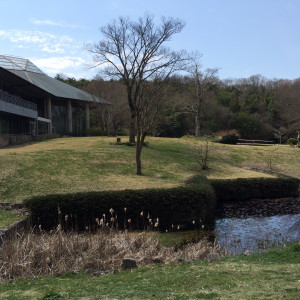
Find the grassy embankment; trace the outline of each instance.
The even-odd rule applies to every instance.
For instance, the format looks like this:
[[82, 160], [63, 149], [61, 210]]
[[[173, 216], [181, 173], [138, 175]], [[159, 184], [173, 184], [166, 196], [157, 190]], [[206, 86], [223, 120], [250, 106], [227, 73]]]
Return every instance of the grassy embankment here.
[[256, 254], [246, 257], [225, 257], [220, 262], [210, 263], [206, 261], [196, 261], [190, 264], [186, 263], [152, 266], [147, 266], [134, 271], [122, 271], [115, 275], [100, 277], [90, 277], [85, 274], [67, 274], [57, 277], [42, 277], [35, 280], [12, 280], [0, 286], [0, 298], [4, 300], [13, 299], [91, 299], [300, 299], [299, 275], [300, 271], [300, 245], [294, 245], [290, 247], [270, 250], [262, 255]]
[[[267, 166], [267, 160], [271, 157], [272, 163], [276, 170], [285, 174], [300, 178], [300, 170], [299, 149], [287, 146], [271, 147], [237, 146], [214, 144], [213, 149], [210, 153], [211, 158], [210, 169], [202, 172], [192, 157], [187, 156], [187, 139], [149, 138], [149, 147], [144, 148], [142, 155], [143, 169], [144, 176], [135, 176], [135, 147], [110, 145], [109, 142], [114, 142], [116, 138], [98, 137], [89, 138], [66, 138], [51, 140], [23, 146], [5, 149], [0, 149], [0, 202], [17, 203], [30, 196], [54, 193], [66, 193], [82, 191], [89, 191], [150, 188], [157, 187], [170, 187], [182, 185], [187, 180], [200, 172], [204, 176], [210, 178], [218, 178], [261, 177], [274, 176], [263, 171]], [[206, 183], [203, 178], [203, 187]]]
[[[18, 203], [25, 199], [34, 195], [41, 195], [55, 193], [69, 193], [81, 191], [89, 191], [170, 187], [182, 185], [189, 179], [200, 172], [203, 176], [202, 185], [204, 189], [208, 186], [205, 178], [238, 178], [275, 176], [265, 172], [270, 158], [276, 170], [284, 174], [300, 178], [300, 170], [299, 149], [287, 146], [271, 147], [237, 146], [214, 144], [213, 149], [210, 153], [211, 160], [209, 170], [201, 171], [193, 158], [188, 155], [187, 143], [195, 142], [187, 139], [149, 138], [149, 147], [145, 147], [142, 155], [144, 176], [135, 176], [135, 147], [110, 145], [110, 142], [115, 142], [115, 138], [101, 137], [91, 137], [89, 138], [63, 138], [15, 147], [0, 149], [0, 202]], [[5, 222], [0, 224], [0, 228], [17, 220], [17, 216], [13, 214], [2, 212], [5, 217]], [[198, 144], [204, 141], [197, 140]], [[124, 136], [123, 140], [128, 140]]]

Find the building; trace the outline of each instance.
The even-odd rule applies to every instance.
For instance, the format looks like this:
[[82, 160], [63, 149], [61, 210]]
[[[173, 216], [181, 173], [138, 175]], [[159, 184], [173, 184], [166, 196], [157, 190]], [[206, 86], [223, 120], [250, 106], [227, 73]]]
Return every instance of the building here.
[[90, 108], [96, 104], [108, 104], [107, 102], [81, 90], [48, 76], [29, 60], [17, 57], [0, 55], [0, 135], [29, 135], [33, 136], [54, 133], [63, 135], [88, 136], [90, 129]]

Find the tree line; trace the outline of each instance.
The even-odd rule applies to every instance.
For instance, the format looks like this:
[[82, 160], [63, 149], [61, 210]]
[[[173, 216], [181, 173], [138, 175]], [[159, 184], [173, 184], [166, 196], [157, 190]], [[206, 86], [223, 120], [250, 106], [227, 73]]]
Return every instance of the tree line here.
[[[199, 105], [199, 95], [195, 90], [195, 78], [191, 76], [174, 76], [168, 79], [169, 89], [160, 108], [155, 124], [149, 134], [164, 137], [180, 137], [187, 134], [200, 136], [232, 131], [238, 133], [241, 138], [250, 139], [263, 139], [274, 140], [278, 143], [283, 142], [290, 137], [296, 137], [300, 126], [300, 78], [293, 80], [276, 79], [270, 80], [260, 75], [254, 75], [248, 78], [219, 80], [216, 73], [207, 80], [207, 70], [203, 72], [201, 82], [206, 85], [203, 89], [201, 102]], [[62, 75], [57, 75], [56, 78], [60, 80], [89, 92], [112, 103], [106, 107], [98, 106], [91, 113], [91, 123], [92, 133], [99, 135], [129, 135], [130, 110], [127, 103], [126, 85], [120, 80], [107, 80], [97, 77], [91, 80], [68, 78]]]

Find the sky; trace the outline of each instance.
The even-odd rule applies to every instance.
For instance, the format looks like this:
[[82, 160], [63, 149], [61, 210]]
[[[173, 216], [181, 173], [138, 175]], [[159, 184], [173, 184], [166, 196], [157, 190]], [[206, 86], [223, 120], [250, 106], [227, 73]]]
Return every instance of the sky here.
[[92, 79], [100, 70], [91, 67], [92, 57], [85, 49], [86, 43], [97, 43], [103, 38], [99, 28], [108, 24], [120, 16], [128, 17], [135, 21], [147, 13], [153, 15], [156, 23], [159, 24], [161, 17], [175, 17], [184, 21], [185, 26], [181, 33], [174, 35], [168, 46], [175, 50], [199, 51], [202, 55], [201, 62], [203, 69], [210, 68], [219, 68], [219, 78], [224, 79], [246, 78], [253, 75], [260, 74], [269, 79], [295, 79], [300, 77], [300, 0], [79, 0], [0, 0], [0, 54], [22, 57], [30, 60], [48, 75], [53, 77], [57, 74], [63, 74], [68, 77]]

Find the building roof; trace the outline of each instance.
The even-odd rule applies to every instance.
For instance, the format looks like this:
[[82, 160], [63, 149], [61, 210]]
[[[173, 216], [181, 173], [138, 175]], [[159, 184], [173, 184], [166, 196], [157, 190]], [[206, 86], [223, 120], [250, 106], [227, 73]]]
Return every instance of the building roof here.
[[58, 98], [63, 98], [72, 99], [91, 102], [95, 102], [109, 104], [109, 103], [93, 95], [67, 84], [63, 82], [48, 76], [30, 61], [27, 59], [17, 57], [0, 55], [0, 67], [7, 70], [20, 78]]

